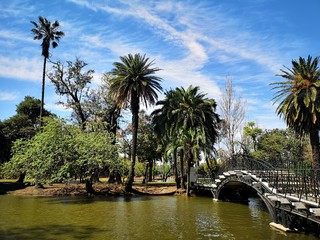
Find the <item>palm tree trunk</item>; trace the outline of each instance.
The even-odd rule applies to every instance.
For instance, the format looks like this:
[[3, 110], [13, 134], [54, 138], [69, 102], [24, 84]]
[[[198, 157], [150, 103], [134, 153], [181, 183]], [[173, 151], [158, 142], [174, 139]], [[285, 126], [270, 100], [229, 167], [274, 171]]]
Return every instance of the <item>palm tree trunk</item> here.
[[184, 182], [184, 166], [183, 162], [184, 158], [184, 153], [183, 149], [181, 149], [179, 154], [180, 158], [180, 185], [182, 186], [180, 186], [183, 191], [185, 189]]
[[134, 177], [135, 171], [134, 172], [136, 159], [137, 145], [137, 135], [138, 131], [139, 111], [139, 98], [136, 99], [133, 99], [131, 102], [132, 116], [132, 147], [131, 162], [131, 166], [127, 182], [125, 188], [126, 191], [132, 191], [132, 186], [134, 181]]
[[173, 157], [174, 165], [174, 174], [176, 185], [177, 188], [181, 187], [179, 185], [178, 177], [178, 173], [177, 158], [177, 151], [178, 150], [174, 149]]
[[187, 184], [186, 195], [189, 196], [190, 196], [190, 170], [191, 166], [192, 152], [191, 154], [190, 150], [188, 150], [187, 159]]
[[43, 69], [42, 84], [41, 99], [40, 116], [40, 126], [42, 126], [42, 120], [44, 109], [44, 102], [45, 86], [45, 82], [46, 66], [47, 59], [45, 56], [44, 59]]

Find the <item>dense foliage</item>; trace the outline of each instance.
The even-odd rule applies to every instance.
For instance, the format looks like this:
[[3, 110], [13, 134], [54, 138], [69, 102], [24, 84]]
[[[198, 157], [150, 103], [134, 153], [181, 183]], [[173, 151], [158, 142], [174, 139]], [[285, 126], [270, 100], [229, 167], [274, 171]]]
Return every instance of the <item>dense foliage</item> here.
[[309, 140], [304, 136], [301, 137], [297, 134], [290, 128], [285, 129], [281, 129], [263, 130], [256, 126], [255, 122], [249, 122], [244, 128], [244, 134], [245, 138], [243, 144], [243, 151], [246, 156], [250, 156], [256, 159], [265, 161], [270, 163], [273, 167], [290, 166], [291, 168], [295, 168], [299, 165], [304, 164], [310, 164], [312, 158]]
[[319, 145], [320, 115], [320, 99], [319, 95], [320, 85], [320, 70], [318, 66], [319, 56], [313, 59], [309, 55], [307, 59], [300, 57], [298, 61], [294, 60], [292, 62], [292, 68], [285, 67], [285, 70], [281, 70], [282, 73], [278, 75], [286, 79], [282, 82], [273, 83], [277, 91], [275, 95], [275, 102], [280, 101], [277, 109], [277, 113], [281, 118], [282, 116], [289, 127], [295, 130], [295, 132], [301, 135], [308, 134], [312, 148], [313, 160], [313, 164], [314, 168], [318, 167], [320, 160], [319, 153], [320, 149]]
[[[36, 133], [38, 129], [39, 125], [39, 119], [38, 119], [40, 111], [41, 101], [38, 99], [28, 96], [26, 96], [23, 101], [18, 104], [16, 110], [16, 114], [0, 123], [0, 139], [1, 137], [0, 146], [0, 162], [4, 162], [9, 161], [10, 158], [11, 148], [14, 142], [18, 139], [23, 139], [21, 138], [29, 139], [33, 137]], [[45, 109], [43, 111], [43, 116], [49, 116], [53, 114]]]
[[106, 168], [119, 168], [122, 164], [118, 158], [117, 149], [113, 142], [113, 135], [103, 132], [89, 132], [83, 131], [78, 127], [71, 125], [60, 119], [48, 119], [42, 131], [37, 133], [32, 139], [17, 140], [13, 147], [13, 156], [10, 162], [4, 164], [2, 171], [6, 177], [15, 177], [22, 173], [26, 174], [27, 178], [45, 182], [64, 182], [77, 177], [81, 179], [98, 177]]
[[182, 87], [171, 90], [165, 93], [165, 99], [156, 104], [162, 107], [153, 112], [153, 122], [155, 130], [159, 137], [163, 138], [167, 147], [172, 149], [173, 154], [177, 154], [178, 150], [180, 159], [181, 188], [184, 184], [184, 168], [183, 163], [185, 160], [186, 166], [187, 188], [187, 194], [189, 193], [190, 179], [190, 169], [194, 164], [200, 160], [200, 152], [204, 153], [205, 157], [214, 152], [214, 145], [217, 139], [218, 133], [218, 124], [220, 120], [219, 116], [216, 112], [216, 103], [214, 99], [207, 98], [205, 94], [199, 92], [199, 87], [189, 86], [186, 90]]

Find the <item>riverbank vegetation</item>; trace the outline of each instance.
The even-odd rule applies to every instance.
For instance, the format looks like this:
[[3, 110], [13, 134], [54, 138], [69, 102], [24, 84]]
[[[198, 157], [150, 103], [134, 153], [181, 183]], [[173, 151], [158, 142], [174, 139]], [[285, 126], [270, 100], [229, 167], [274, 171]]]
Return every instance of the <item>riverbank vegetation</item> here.
[[[299, 59], [299, 62], [293, 61], [293, 69], [281, 70], [285, 82], [274, 83], [279, 90], [275, 96], [275, 101], [281, 100], [277, 113], [285, 119], [290, 129], [263, 130], [254, 122], [245, 122], [245, 102], [236, 94], [230, 78], [226, 79], [225, 89], [219, 102], [207, 96], [198, 86], [178, 87], [164, 91], [164, 98], [158, 101], [158, 94], [162, 93], [162, 79], [156, 75], [160, 68], [154, 66], [155, 62], [146, 56], [138, 53], [121, 56], [120, 61], [113, 64], [113, 68], [103, 75], [100, 86], [93, 88], [91, 82], [94, 72], [85, 61], [77, 58], [73, 61], [51, 63], [51, 70], [45, 74], [50, 44], [54, 48], [64, 33], [57, 30], [59, 22], [51, 23], [44, 18], [39, 17], [39, 24], [32, 22], [35, 27], [32, 31], [36, 40], [42, 39], [42, 55], [44, 55], [42, 100], [28, 96], [17, 106], [16, 115], [0, 123], [0, 178], [17, 178], [20, 183], [26, 180], [39, 187], [50, 189], [58, 183], [71, 187], [73, 182], [83, 184], [73, 189], [85, 189], [86, 194], [102, 194], [100, 183], [102, 177], [107, 177], [108, 183], [117, 186], [112, 188], [124, 193], [135, 192], [137, 177], [142, 177], [142, 183], [150, 185], [157, 178], [166, 181], [169, 177], [173, 178], [176, 188], [189, 194], [192, 180], [191, 169], [196, 167], [197, 173], [213, 178], [228, 160], [242, 157], [259, 159], [273, 164], [277, 162], [288, 163], [296, 167], [302, 164], [316, 169], [319, 159], [319, 139], [315, 135], [319, 132], [320, 102], [318, 95], [320, 84], [320, 71], [318, 67], [318, 58]], [[45, 75], [55, 87], [57, 94], [63, 97], [59, 104], [72, 111], [71, 120], [62, 119], [43, 108], [44, 84]], [[140, 109], [142, 105], [146, 107], [157, 105], [150, 115]], [[41, 29], [46, 26], [51, 26], [53, 32], [43, 34]]]

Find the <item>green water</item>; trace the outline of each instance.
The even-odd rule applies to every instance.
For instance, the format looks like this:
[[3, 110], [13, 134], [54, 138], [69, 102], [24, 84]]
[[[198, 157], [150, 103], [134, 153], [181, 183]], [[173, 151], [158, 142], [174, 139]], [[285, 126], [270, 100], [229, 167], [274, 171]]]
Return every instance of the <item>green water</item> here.
[[216, 202], [208, 197], [161, 196], [124, 198], [120, 197], [115, 198], [109, 197], [21, 197], [6, 195], [0, 195], [0, 239], [23, 239], [27, 240], [48, 239], [59, 239], [63, 240], [74, 239], [185, 239], [250, 239], [254, 240], [263, 239], [297, 239], [301, 240], [318, 238], [301, 234], [287, 234], [271, 229], [269, 225], [271, 218], [260, 201], [253, 199], [248, 206], [234, 203]]

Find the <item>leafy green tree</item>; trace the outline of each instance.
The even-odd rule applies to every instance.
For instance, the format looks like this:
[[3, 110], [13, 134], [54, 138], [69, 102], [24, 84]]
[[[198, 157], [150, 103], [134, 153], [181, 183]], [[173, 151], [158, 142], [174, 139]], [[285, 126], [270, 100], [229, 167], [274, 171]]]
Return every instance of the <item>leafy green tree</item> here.
[[117, 141], [119, 146], [119, 150], [124, 157], [126, 159], [130, 161], [131, 161], [132, 145], [131, 146], [132, 138], [132, 128], [131, 124], [127, 124], [125, 128], [120, 128], [117, 134], [118, 136]]
[[163, 161], [161, 164], [157, 165], [155, 171], [156, 169], [156, 172], [162, 176], [162, 179], [165, 183], [170, 175], [171, 175], [172, 171], [172, 165], [170, 163]]
[[148, 177], [145, 181], [152, 181], [154, 162], [161, 159], [161, 155], [159, 151], [160, 149], [158, 148], [157, 139], [154, 132], [151, 122], [151, 117], [148, 115], [143, 111], [142, 110], [139, 114], [139, 120], [138, 137], [137, 157], [140, 162], [148, 163], [147, 166], [146, 171], [148, 171]]
[[63, 173], [59, 172], [60, 167], [66, 164], [73, 155], [68, 146], [67, 138], [71, 141], [69, 134], [65, 134], [61, 129], [61, 123], [56, 121], [48, 122], [43, 128], [43, 132], [38, 132], [32, 139], [20, 139], [15, 141], [12, 152], [13, 154], [11, 161], [4, 165], [4, 173], [9, 177], [14, 177], [18, 174], [25, 173], [27, 178], [34, 178], [40, 181], [49, 180], [56, 181], [60, 178], [64, 178]]
[[56, 93], [62, 96], [66, 96], [66, 102], [58, 102], [62, 105], [73, 110], [73, 116], [82, 127], [84, 130], [88, 116], [88, 113], [85, 111], [83, 106], [84, 98], [87, 97], [88, 88], [88, 84], [90, 84], [93, 76], [94, 71], [90, 70], [84, 71], [84, 69], [88, 64], [77, 58], [75, 62], [67, 61], [67, 66], [65, 70], [64, 63], [58, 62], [53, 65], [53, 72], [48, 73], [48, 78], [52, 81], [56, 89]]
[[[9, 161], [10, 157], [11, 148], [15, 140], [24, 138], [29, 139], [33, 137], [36, 133], [38, 128], [39, 122], [39, 118], [38, 120], [41, 105], [41, 101], [33, 97], [27, 96], [18, 104], [16, 110], [16, 114], [8, 119], [0, 123], [0, 130], [3, 141], [0, 142], [1, 147], [0, 150], [2, 158], [2, 161]], [[45, 109], [43, 111], [43, 116], [49, 116], [53, 114]]]
[[308, 142], [306, 138], [299, 139], [295, 132], [289, 128], [284, 130], [280, 129], [274, 129], [272, 130], [265, 130], [260, 136], [258, 140], [257, 145], [256, 151], [253, 151], [251, 154], [254, 158], [268, 162], [276, 167], [287, 167], [296, 168], [302, 163], [308, 161]]
[[113, 100], [110, 95], [109, 90], [110, 84], [110, 80], [114, 77], [109, 74], [104, 74], [101, 85], [96, 89], [91, 89], [86, 100], [84, 104], [85, 111], [87, 112], [89, 117], [88, 119], [91, 123], [96, 124], [98, 128], [101, 128], [108, 131], [108, 132], [112, 132], [116, 137], [119, 127], [119, 120], [121, 116], [121, 110]]
[[257, 125], [253, 122], [248, 122], [246, 126], [244, 128], [244, 136], [250, 138], [252, 147], [253, 151], [256, 151], [257, 149], [258, 139], [261, 134], [262, 134], [263, 130], [255, 126]]
[[[103, 130], [113, 134], [114, 138], [114, 144], [118, 143], [117, 142], [117, 132], [119, 128], [119, 120], [121, 116], [121, 109], [115, 103], [112, 99], [109, 93], [110, 80], [114, 77], [109, 74], [104, 74], [101, 85], [97, 89], [93, 89], [89, 92], [88, 96], [84, 102], [84, 107], [85, 111], [88, 115], [87, 121], [90, 122], [93, 131], [99, 131]], [[112, 170], [106, 169], [109, 175], [108, 183], [114, 183], [116, 182], [120, 184], [122, 183], [121, 173], [124, 172], [120, 169], [115, 168]]]
[[107, 167], [111, 171], [116, 170], [120, 172], [123, 167], [123, 164], [118, 157], [117, 148], [113, 143], [114, 136], [110, 133], [105, 132], [101, 131], [89, 132], [88, 131], [80, 132], [79, 128], [73, 140], [74, 141], [73, 148], [74, 146], [76, 160], [75, 169], [77, 169], [76, 173], [83, 178], [88, 178], [91, 185], [94, 180], [99, 178], [100, 173], [104, 171]]
[[32, 139], [26, 140], [17, 140], [14, 145], [13, 150], [13, 155], [11, 161], [4, 164], [2, 171], [5, 176], [12, 177], [19, 175], [23, 171], [28, 179], [36, 179], [40, 182], [66, 182], [71, 179], [76, 177], [82, 179], [88, 179], [91, 185], [94, 178], [107, 166], [114, 168], [122, 164], [120, 160], [117, 156], [117, 147], [112, 143], [113, 137], [105, 132], [87, 132], [73, 125], [69, 125], [63, 119], [49, 119], [43, 128], [43, 131], [37, 133]]
[[11, 149], [10, 143], [6, 137], [3, 132], [3, 124], [0, 120], [0, 165], [5, 162], [9, 160], [10, 156], [10, 147]]
[[212, 178], [214, 178], [216, 173], [219, 169], [219, 164], [215, 158], [208, 158], [210, 157], [206, 158], [206, 161], [200, 164], [197, 169], [197, 173], [204, 176], [207, 175], [208, 175]]
[[121, 62], [115, 62], [113, 65], [114, 67], [111, 73], [115, 77], [110, 80], [110, 94], [118, 106], [125, 107], [129, 104], [132, 115], [132, 143], [131, 166], [130, 171], [126, 185], [126, 190], [131, 192], [134, 179], [134, 171], [136, 159], [137, 147], [137, 135], [139, 118], [140, 100], [147, 106], [150, 104], [154, 104], [157, 100], [157, 91], [163, 91], [160, 83], [162, 79], [154, 75], [154, 74], [161, 69], [153, 67], [154, 62], [149, 60], [145, 55], [135, 54], [136, 55], [127, 54], [129, 55], [120, 57]]
[[64, 36], [64, 32], [58, 30], [59, 28], [59, 23], [57, 20], [51, 24], [52, 23], [45, 18], [41, 16], [38, 17], [39, 21], [39, 24], [33, 21], [30, 22], [34, 25], [34, 27], [31, 31], [34, 36], [34, 40], [42, 40], [42, 45], [41, 43], [42, 50], [42, 54], [41, 54], [44, 58], [43, 68], [42, 87], [41, 98], [40, 119], [40, 125], [43, 116], [44, 102], [45, 84], [46, 68], [46, 64], [47, 60], [49, 57], [49, 49], [51, 44], [52, 48], [56, 48], [58, 45], [59, 40]]

